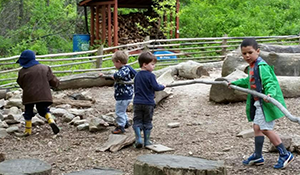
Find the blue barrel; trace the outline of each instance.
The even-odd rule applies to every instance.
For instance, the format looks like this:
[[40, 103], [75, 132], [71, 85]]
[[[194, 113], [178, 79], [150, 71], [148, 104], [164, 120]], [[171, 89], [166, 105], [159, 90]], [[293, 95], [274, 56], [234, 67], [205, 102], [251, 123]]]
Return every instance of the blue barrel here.
[[[158, 61], [159, 60], [168, 59], [175, 59], [178, 57], [175, 55], [168, 55], [164, 56], [157, 56]], [[156, 55], [163, 54], [174, 54], [174, 52], [168, 51], [156, 51], [152, 54]]]
[[88, 34], [74, 34], [73, 37], [73, 52], [81, 51], [85, 51], [89, 50], [90, 35]]

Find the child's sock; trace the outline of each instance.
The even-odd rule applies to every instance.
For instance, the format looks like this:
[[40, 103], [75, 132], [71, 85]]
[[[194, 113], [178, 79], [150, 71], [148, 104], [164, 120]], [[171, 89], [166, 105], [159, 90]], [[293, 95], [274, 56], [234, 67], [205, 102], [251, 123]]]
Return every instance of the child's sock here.
[[255, 139], [255, 157], [259, 158], [257, 157], [262, 157], [262, 149], [264, 141], [264, 136], [256, 136]]
[[275, 147], [278, 149], [280, 156], [287, 155], [288, 153], [288, 152], [282, 143], [281, 143]]

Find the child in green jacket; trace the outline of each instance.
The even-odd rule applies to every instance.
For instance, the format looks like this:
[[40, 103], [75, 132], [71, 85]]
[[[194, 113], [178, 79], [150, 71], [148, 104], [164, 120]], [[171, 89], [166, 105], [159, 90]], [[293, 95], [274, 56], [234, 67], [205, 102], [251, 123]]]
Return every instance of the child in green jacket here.
[[[259, 98], [248, 93], [247, 99], [246, 110], [248, 121], [253, 122], [253, 126], [255, 138], [255, 151], [248, 159], [243, 161], [243, 165], [260, 165], [264, 164], [264, 159], [262, 155], [262, 149], [264, 141], [264, 136], [267, 136], [273, 145], [278, 149], [279, 153], [279, 157], [278, 162], [274, 167], [276, 169], [282, 169], [286, 167], [294, 158], [292, 153], [286, 150], [280, 138], [277, 133], [273, 129], [275, 124], [275, 120], [284, 116], [284, 114], [274, 105], [270, 103], [265, 99]], [[257, 43], [255, 39], [251, 38], [248, 38], [243, 40], [241, 44], [241, 49], [242, 55], [245, 61], [249, 64], [248, 73], [248, 77], [237, 80], [230, 83], [231, 84], [257, 91], [273, 98], [280, 102], [284, 107], [285, 105], [284, 98], [277, 79], [273, 69], [273, 67], [269, 66], [259, 55], [260, 50]]]

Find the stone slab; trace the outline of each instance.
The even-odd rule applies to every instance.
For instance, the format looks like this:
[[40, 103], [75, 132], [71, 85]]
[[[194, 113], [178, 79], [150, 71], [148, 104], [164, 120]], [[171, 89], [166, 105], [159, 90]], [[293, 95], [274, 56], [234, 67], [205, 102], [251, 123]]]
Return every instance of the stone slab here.
[[145, 147], [147, 148], [154, 151], [158, 153], [170, 151], [173, 151], [174, 149], [168, 147], [160, 144], [152, 144], [154, 145], [149, 145]]

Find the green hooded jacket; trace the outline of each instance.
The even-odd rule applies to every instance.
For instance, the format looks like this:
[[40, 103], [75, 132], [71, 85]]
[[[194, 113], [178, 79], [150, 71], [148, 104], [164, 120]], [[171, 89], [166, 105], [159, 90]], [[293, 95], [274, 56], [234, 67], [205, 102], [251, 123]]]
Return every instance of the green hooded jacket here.
[[[279, 102], [285, 107], [286, 107], [283, 95], [274, 71], [273, 66], [269, 66], [266, 62], [259, 62], [258, 65], [259, 71], [259, 75], [262, 83], [263, 93], [266, 95], [270, 94], [272, 98], [276, 99]], [[283, 117], [284, 115], [279, 108], [277, 108], [274, 104], [265, 102], [264, 100], [260, 100], [263, 111], [265, 118], [266, 121], [269, 122], [279, 118]], [[245, 88], [251, 89], [249, 80], [250, 74], [249, 76], [250, 67], [248, 70], [248, 77], [244, 78], [231, 82], [231, 84], [239, 86]], [[247, 98], [246, 107], [246, 111], [247, 117], [249, 122], [254, 120], [252, 119], [255, 117], [250, 115], [250, 110], [251, 108], [255, 108], [251, 99], [252, 98], [253, 98], [251, 94], [248, 94]]]

